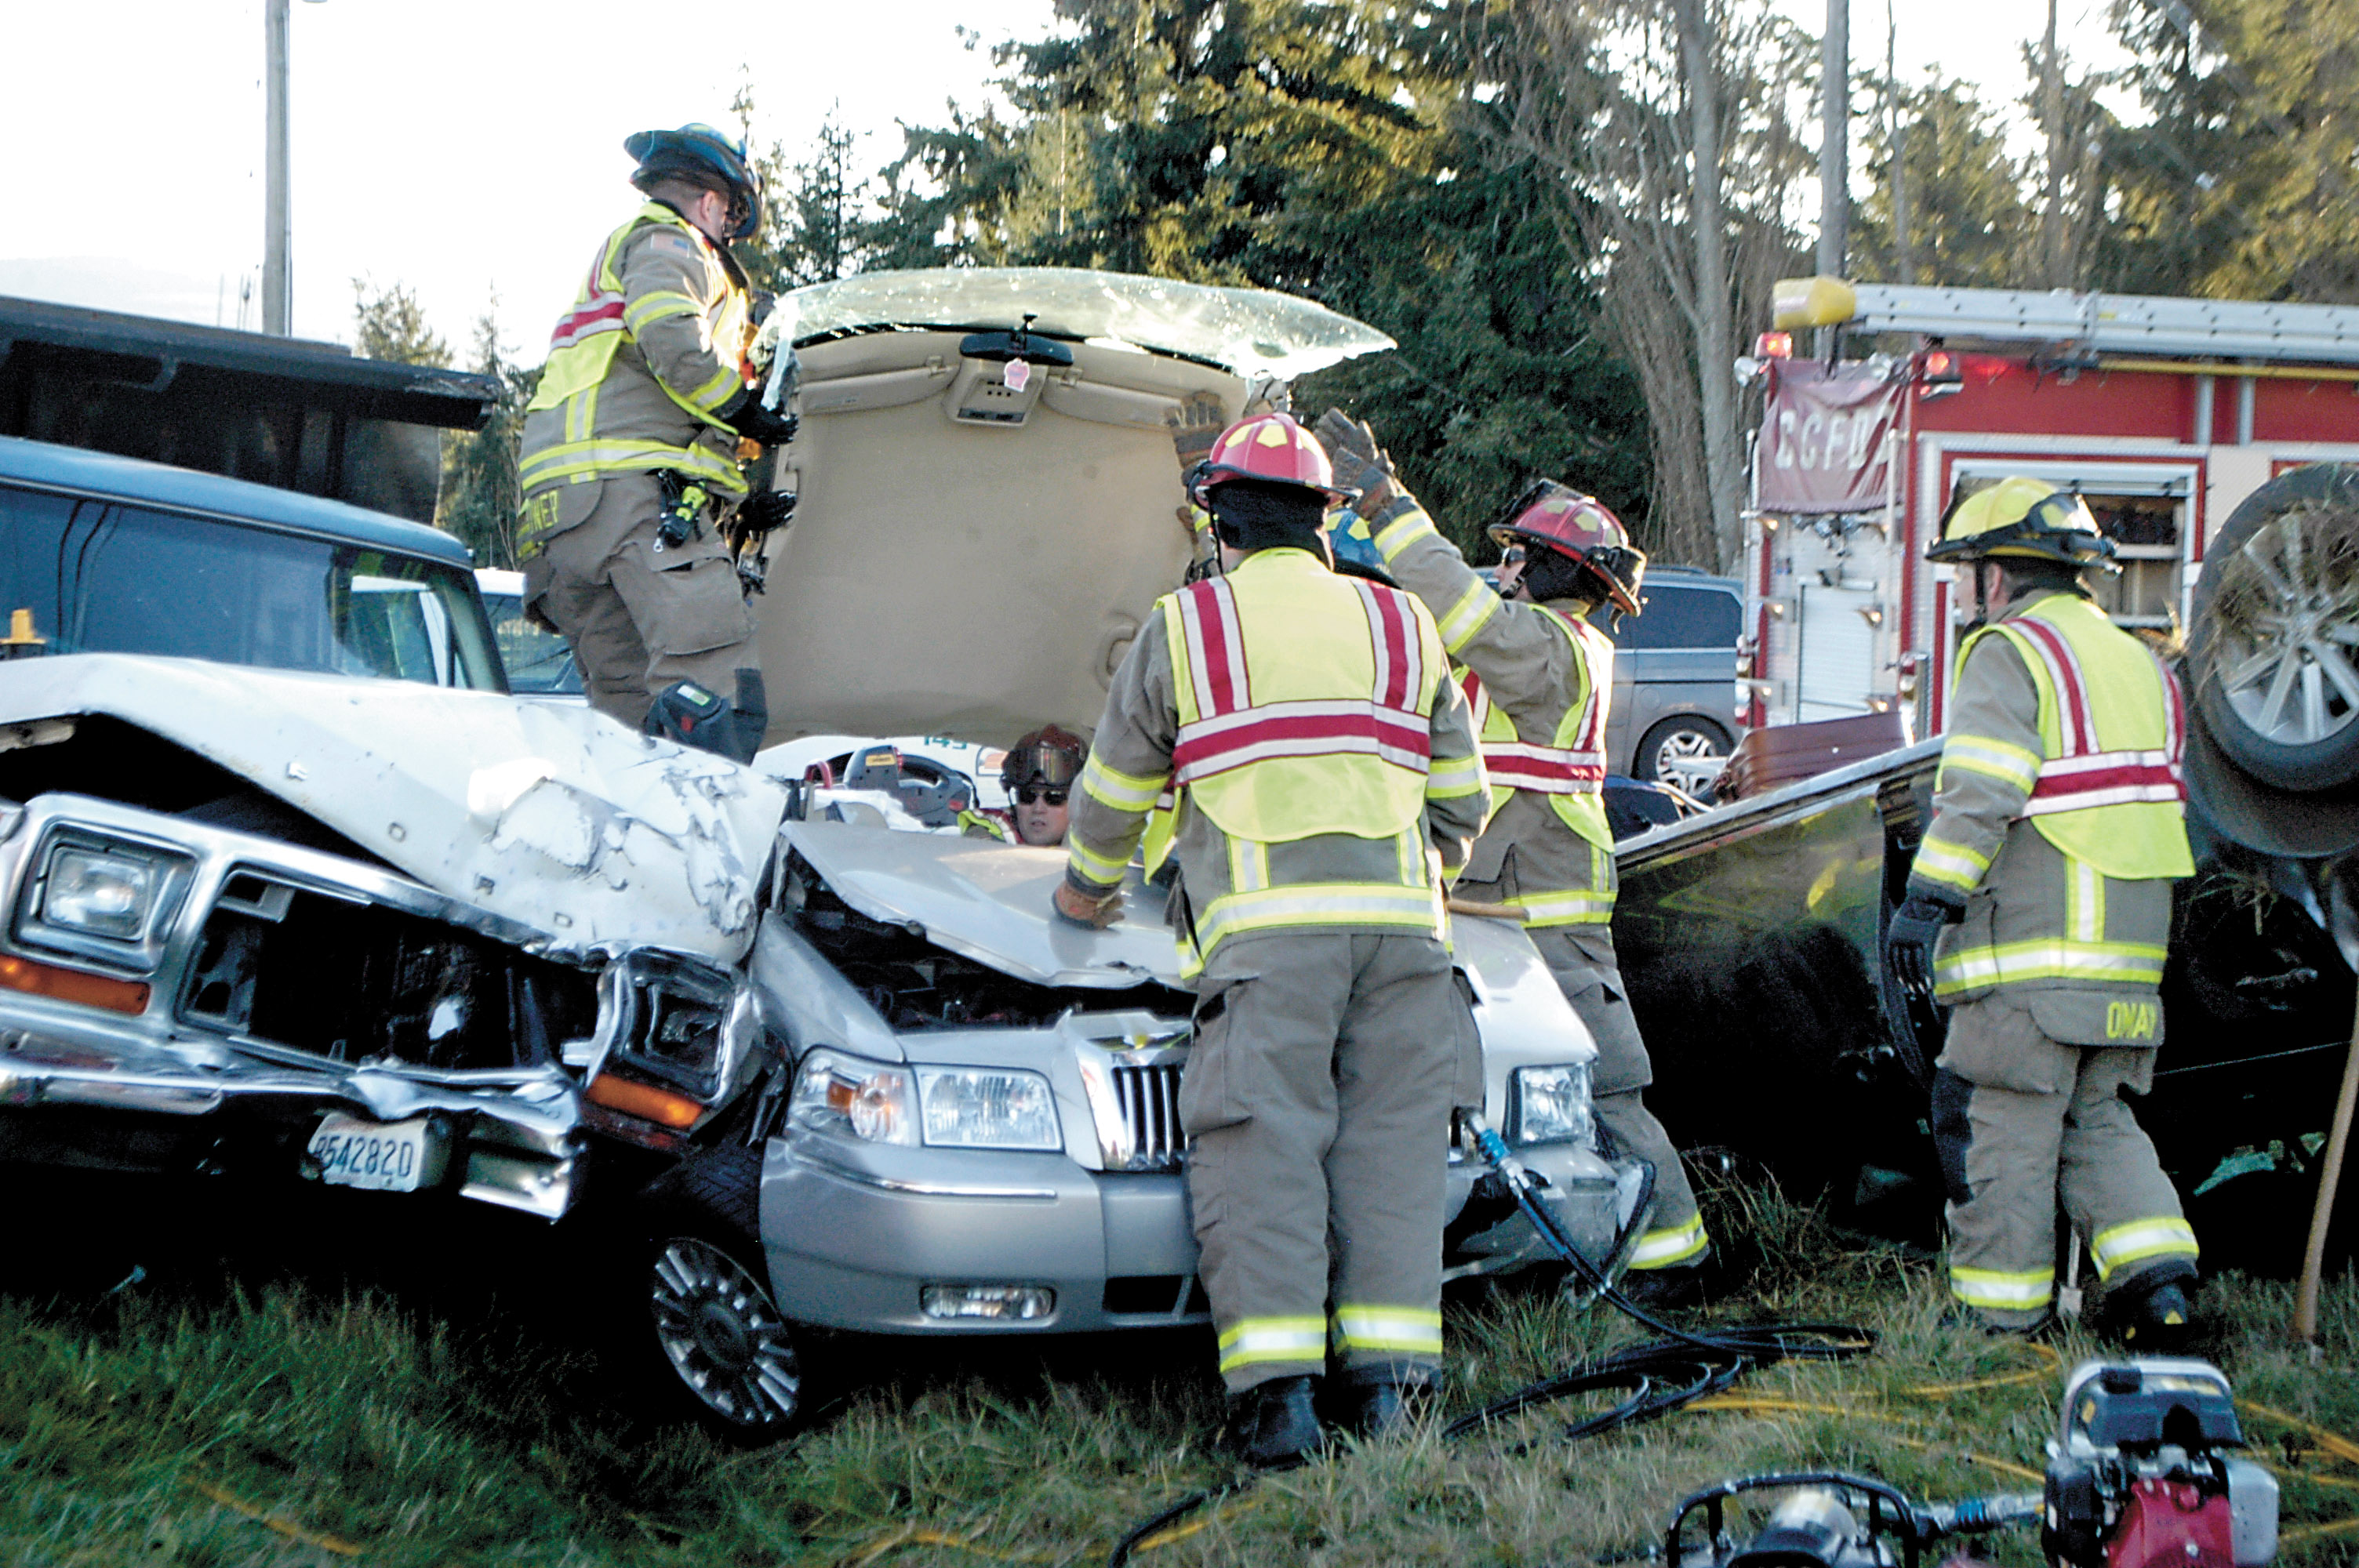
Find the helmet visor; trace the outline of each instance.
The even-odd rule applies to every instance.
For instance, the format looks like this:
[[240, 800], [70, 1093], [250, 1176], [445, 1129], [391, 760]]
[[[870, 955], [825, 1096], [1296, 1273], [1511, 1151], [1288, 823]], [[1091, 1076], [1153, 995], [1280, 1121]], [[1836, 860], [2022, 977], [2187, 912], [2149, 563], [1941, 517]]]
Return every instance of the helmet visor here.
[[1002, 766], [1002, 783], [1011, 791], [1029, 784], [1060, 790], [1069, 788], [1080, 772], [1081, 761], [1071, 749], [1045, 740], [1031, 741], [1009, 752]]

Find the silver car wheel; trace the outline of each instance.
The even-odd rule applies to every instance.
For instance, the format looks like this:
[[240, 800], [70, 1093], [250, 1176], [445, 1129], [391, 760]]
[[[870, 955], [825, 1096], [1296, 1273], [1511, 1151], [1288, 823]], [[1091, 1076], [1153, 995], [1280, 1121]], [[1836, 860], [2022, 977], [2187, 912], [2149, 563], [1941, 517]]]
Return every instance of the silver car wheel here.
[[2216, 668], [2223, 691], [2238, 717], [2259, 737], [2280, 745], [2311, 745], [2337, 734], [2359, 719], [2359, 669], [2354, 669], [2352, 650], [2359, 647], [2359, 590], [2347, 560], [2329, 560], [2334, 542], [2305, 527], [2306, 517], [2299, 512], [2263, 525], [2226, 563], [2219, 605], [2222, 647]]
[[1664, 738], [1658, 745], [1654, 761], [1655, 781], [1667, 784], [1689, 795], [1701, 796], [1712, 789], [1726, 764], [1728, 754], [1714, 737], [1695, 729], [1681, 727]]
[[651, 1271], [651, 1310], [658, 1345], [689, 1393], [733, 1427], [751, 1432], [786, 1423], [800, 1413], [802, 1376], [790, 1325], [772, 1303], [764, 1286], [725, 1250], [695, 1238], [676, 1238], [665, 1241]]

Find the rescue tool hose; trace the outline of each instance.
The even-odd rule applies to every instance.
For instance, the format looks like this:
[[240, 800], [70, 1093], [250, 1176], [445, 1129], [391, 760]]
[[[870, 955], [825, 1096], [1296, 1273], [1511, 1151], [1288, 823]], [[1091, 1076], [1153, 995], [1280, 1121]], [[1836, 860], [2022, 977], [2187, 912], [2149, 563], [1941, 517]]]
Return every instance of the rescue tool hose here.
[[[1448, 1423], [1440, 1433], [1444, 1442], [1464, 1438], [1521, 1411], [1581, 1392], [1626, 1389], [1629, 1396], [1610, 1409], [1565, 1424], [1561, 1435], [1570, 1441], [1659, 1417], [1732, 1385], [1747, 1370], [1786, 1359], [1830, 1361], [1853, 1358], [1873, 1350], [1878, 1336], [1866, 1327], [1832, 1323], [1799, 1322], [1741, 1325], [1690, 1333], [1660, 1321], [1616, 1289], [1607, 1271], [1582, 1253], [1538, 1195], [1537, 1184], [1498, 1134], [1474, 1115], [1461, 1113], [1479, 1152], [1507, 1186], [1543, 1242], [1608, 1304], [1666, 1337], [1629, 1346], [1573, 1366]], [[1125, 1535], [1107, 1559], [1107, 1568], [1124, 1568], [1141, 1546], [1193, 1512], [1251, 1487], [1257, 1476], [1246, 1476], [1190, 1494], [1144, 1520]], [[1521, 1443], [1509, 1452], [1522, 1454], [1537, 1445], [1537, 1439]], [[1644, 1201], [1631, 1226], [1644, 1218]]]

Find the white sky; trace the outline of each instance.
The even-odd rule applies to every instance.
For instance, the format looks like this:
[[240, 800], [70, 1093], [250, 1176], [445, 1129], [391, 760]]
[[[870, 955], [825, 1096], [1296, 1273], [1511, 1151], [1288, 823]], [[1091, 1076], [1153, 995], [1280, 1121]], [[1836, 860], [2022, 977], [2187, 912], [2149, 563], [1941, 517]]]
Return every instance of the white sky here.
[[[756, 93], [756, 140], [801, 150], [832, 106], [864, 137], [855, 161], [872, 168], [899, 152], [897, 120], [940, 124], [947, 101], [984, 102], [992, 43], [1047, 31], [1050, 0], [735, 0], [692, 9], [595, 0], [327, 0], [293, 5], [290, 45], [294, 326], [300, 336], [350, 341], [354, 276], [414, 287], [433, 327], [463, 356], [476, 318], [495, 296], [508, 351], [527, 360], [572, 294], [593, 245], [635, 201], [620, 142], [630, 131], [701, 119], [726, 125], [729, 99], [749, 76]], [[0, 0], [14, 70], [0, 103], [0, 146], [9, 146], [18, 193], [0, 210], [0, 293], [238, 326], [241, 280], [257, 279], [262, 254], [263, 0], [106, 0], [68, 5]], [[2019, 44], [2043, 31], [2046, 0], [1896, 0], [1903, 80], [1935, 68], [1978, 81], [1995, 103], [2022, 95]], [[2097, 0], [2062, 0], [2066, 47], [2081, 66], [2118, 63]], [[1853, 54], [1859, 69], [1882, 68], [1887, 16], [1884, 0], [1854, 0]], [[1824, 0], [1777, 0], [1814, 35], [1824, 23]], [[955, 28], [982, 35], [970, 49]]]

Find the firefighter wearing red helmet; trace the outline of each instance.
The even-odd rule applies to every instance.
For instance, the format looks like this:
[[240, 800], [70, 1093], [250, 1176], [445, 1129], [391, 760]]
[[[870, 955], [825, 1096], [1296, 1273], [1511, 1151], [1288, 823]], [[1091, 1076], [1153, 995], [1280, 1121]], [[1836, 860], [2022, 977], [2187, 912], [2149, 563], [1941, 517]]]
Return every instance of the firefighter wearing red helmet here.
[[782, 521], [792, 498], [771, 492], [751, 498], [739, 461], [741, 440], [777, 446], [793, 438], [794, 418], [765, 408], [748, 384], [745, 359], [752, 327], [748, 284], [727, 243], [752, 233], [759, 222], [760, 185], [741, 144], [706, 124], [636, 133], [625, 142], [645, 204], [601, 243], [574, 302], [560, 319], [524, 426], [519, 476], [526, 495], [517, 536], [528, 609], [568, 638], [594, 708], [652, 732], [750, 761], [767, 722], [751, 612], [720, 524], [762, 533]]
[[2173, 676], [2147, 646], [2113, 624], [2086, 593], [2082, 572], [2106, 564], [2114, 550], [2082, 499], [2035, 477], [2011, 477], [1959, 499], [1927, 557], [1971, 571], [1981, 623], [1960, 647], [1930, 821], [1886, 935], [1886, 962], [1901, 984], [1951, 1008], [1931, 1087], [1932, 1130], [1948, 1194], [1950, 1287], [1963, 1317], [1991, 1332], [2034, 1333], [2052, 1314], [2058, 1209], [2089, 1248], [2102, 1289], [2093, 1315], [2139, 1350], [2173, 1351], [2186, 1338], [2199, 1248], [2176, 1191], [2126, 1101], [2149, 1088], [2164, 1025], [2161, 993], [2176, 881], [2194, 871], [2184, 820], [2181, 698]]
[[1332, 410], [1320, 422], [1344, 482], [1363, 489], [1360, 505], [1391, 575], [1429, 606], [1473, 706], [1489, 775], [1493, 810], [1457, 888], [1464, 898], [1513, 907], [1598, 1046], [1590, 1083], [1597, 1117], [1617, 1144], [1655, 1166], [1654, 1208], [1631, 1257], [1625, 1290], [1644, 1303], [1678, 1306], [1700, 1299], [1710, 1241], [1679, 1152], [1641, 1097], [1653, 1074], [1619, 971], [1610, 923], [1618, 880], [1602, 792], [1614, 645], [1587, 618], [1601, 604], [1636, 615], [1646, 562], [1614, 514], [1595, 499], [1549, 481], [1527, 488], [1488, 532], [1506, 550], [1495, 590], [1477, 575], [1397, 481], [1368, 427]]
[[1072, 803], [1059, 914], [1093, 925], [1110, 922], [1149, 811], [1169, 792], [1177, 800], [1169, 916], [1197, 994], [1195, 1039], [1181, 1093], [1192, 1212], [1231, 1407], [1228, 1442], [1248, 1465], [1271, 1468], [1300, 1461], [1322, 1443], [1312, 1388], [1332, 1368], [1333, 1408], [1363, 1436], [1388, 1431], [1440, 1368], [1440, 1240], [1451, 1108], [1481, 1103], [1480, 1048], [1444, 943], [1443, 881], [1459, 867], [1481, 824], [1485, 784], [1474, 735], [1430, 615], [1407, 592], [1331, 569], [1321, 525], [1337, 490], [1323, 449], [1292, 417], [1269, 412], [1231, 425], [1191, 476], [1190, 492], [1212, 519], [1223, 570], [1163, 597], [1115, 676]]

